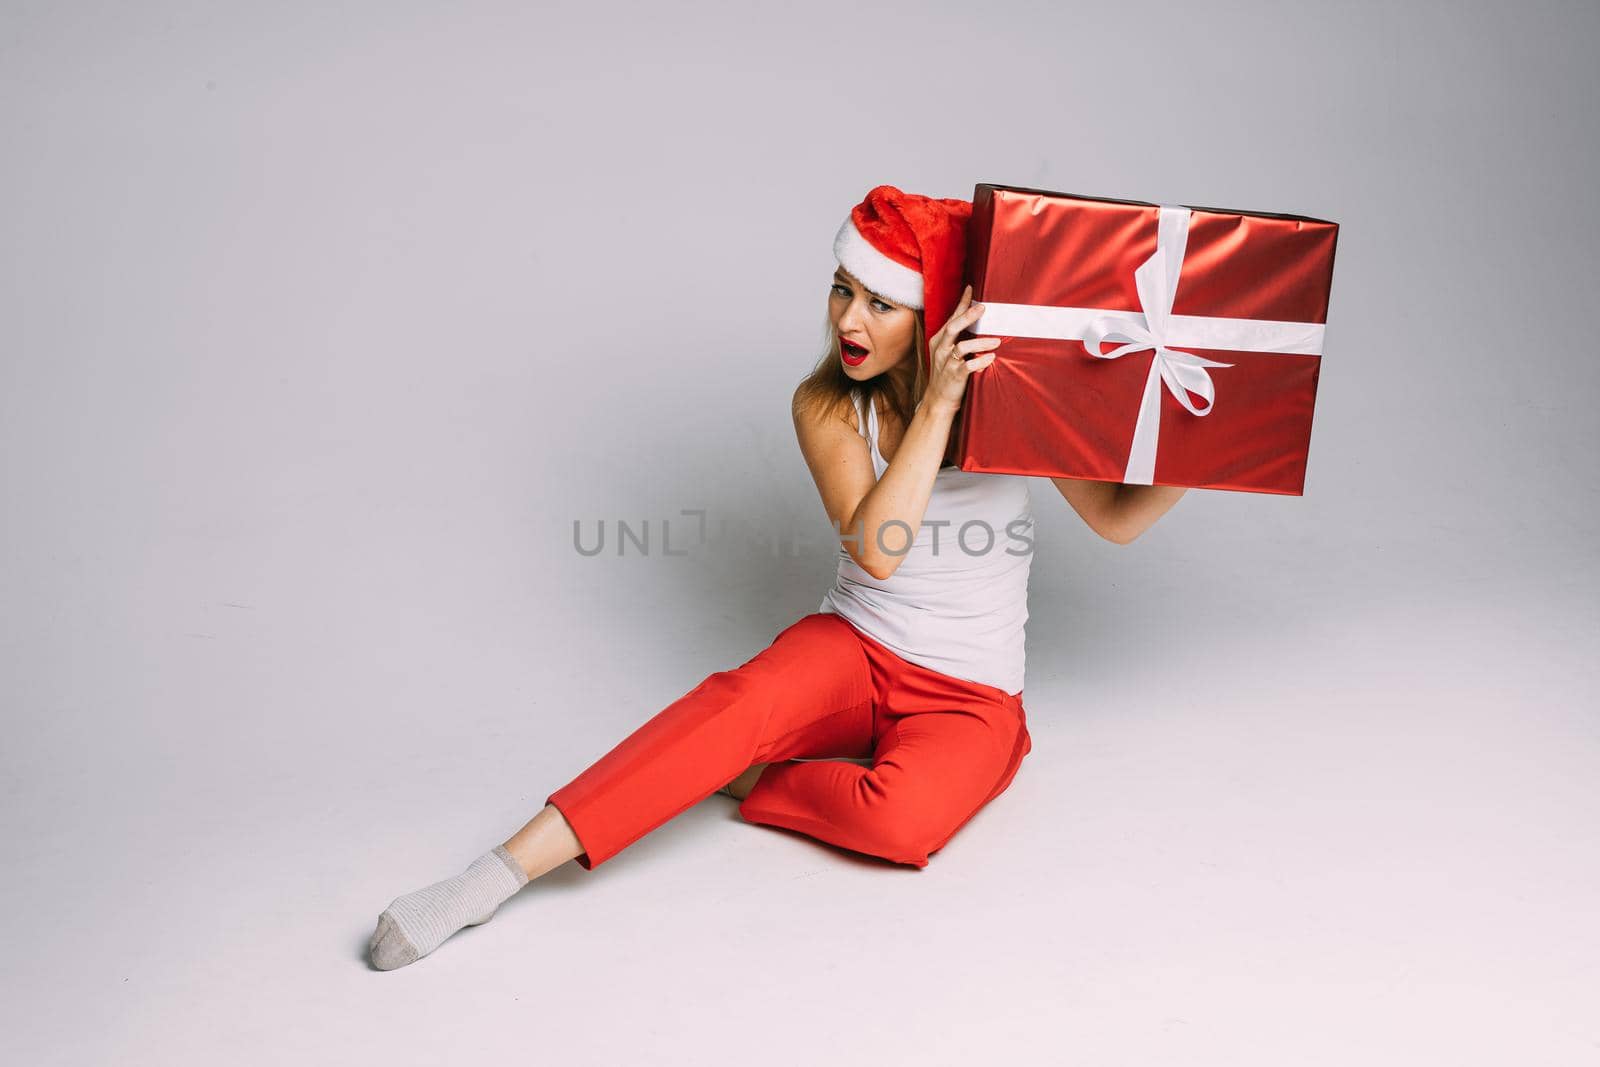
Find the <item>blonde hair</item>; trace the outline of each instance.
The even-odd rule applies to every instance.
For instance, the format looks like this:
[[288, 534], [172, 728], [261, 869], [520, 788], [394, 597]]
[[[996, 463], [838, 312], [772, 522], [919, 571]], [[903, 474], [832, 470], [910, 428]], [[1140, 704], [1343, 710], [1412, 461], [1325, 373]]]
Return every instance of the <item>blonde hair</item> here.
[[[830, 314], [824, 321], [824, 349], [818, 361], [796, 388], [795, 411], [809, 416], [818, 414], [850, 421], [849, 411], [854, 397], [860, 396], [875, 405], [880, 394], [884, 399], [884, 407], [893, 413], [903, 427], [908, 426], [927, 386], [926, 341], [923, 311], [914, 309], [914, 323], [910, 354], [916, 368], [909, 406], [888, 387], [887, 376], [883, 373], [860, 383], [847, 375], [838, 356], [840, 341]], [[946, 462], [952, 462], [954, 436], [952, 431], [951, 449], [947, 449]]]

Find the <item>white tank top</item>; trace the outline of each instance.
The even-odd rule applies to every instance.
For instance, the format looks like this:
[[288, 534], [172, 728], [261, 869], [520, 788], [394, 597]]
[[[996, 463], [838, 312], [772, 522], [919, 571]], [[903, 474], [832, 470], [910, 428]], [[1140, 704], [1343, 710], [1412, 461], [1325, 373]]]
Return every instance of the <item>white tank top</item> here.
[[[990, 685], [1014, 696], [1024, 689], [1024, 636], [1034, 528], [1026, 477], [965, 471], [951, 467], [938, 470], [923, 521], [911, 546], [887, 581], [874, 578], [858, 565], [841, 542], [836, 578], [818, 610], [836, 613], [904, 659], [946, 675]], [[888, 465], [879, 451], [877, 409], [857, 395], [857, 406], [877, 477], [881, 477]], [[907, 529], [891, 524], [882, 533], [882, 542], [891, 552], [904, 548]]]

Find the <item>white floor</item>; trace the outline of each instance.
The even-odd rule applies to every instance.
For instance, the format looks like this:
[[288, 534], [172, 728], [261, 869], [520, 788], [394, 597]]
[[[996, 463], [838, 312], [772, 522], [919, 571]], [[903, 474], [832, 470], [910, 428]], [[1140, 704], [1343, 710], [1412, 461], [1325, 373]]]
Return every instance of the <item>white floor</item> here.
[[525, 597], [499, 604], [497, 620], [400, 614], [376, 584], [358, 607], [333, 575], [243, 601], [200, 601], [194, 589], [148, 590], [150, 618], [136, 641], [68, 605], [54, 642], [82, 655], [70, 683], [36, 663], [10, 662], [14, 678], [54, 681], [52, 699], [25, 701], [6, 748], [3, 1011], [10, 1063], [465, 1063], [472, 1051], [558, 1063], [1580, 1064], [1599, 1060], [1600, 890], [1593, 571], [1566, 572], [1578, 585], [1450, 581], [1452, 560], [1436, 554], [1381, 584], [1359, 582], [1335, 563], [1289, 580], [1262, 563], [1247, 595], [1225, 593], [1231, 560], [1152, 613], [1183, 567], [1170, 562], [1179, 525], [1124, 550], [1065, 534], [1077, 561], [1067, 589], [1034, 605], [1026, 702], [1036, 746], [1013, 785], [920, 871], [883, 865], [738, 819], [731, 801], [715, 795], [592, 873], [568, 863], [412, 968], [373, 972], [361, 952], [377, 913], [396, 894], [454, 872], [517, 827], [545, 795], [655, 707], [762, 647], [802, 592], [752, 612], [683, 617], [670, 567], [643, 571], [559, 620]]

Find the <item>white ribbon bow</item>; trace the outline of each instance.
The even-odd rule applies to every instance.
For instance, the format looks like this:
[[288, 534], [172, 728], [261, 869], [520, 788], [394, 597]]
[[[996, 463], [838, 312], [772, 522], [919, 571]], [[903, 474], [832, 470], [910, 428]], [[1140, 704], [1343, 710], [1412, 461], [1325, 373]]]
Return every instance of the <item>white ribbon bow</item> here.
[[[1135, 285], [1143, 313], [1139, 316], [1111, 314], [1094, 318], [1084, 329], [1083, 345], [1090, 354], [1103, 359], [1116, 359], [1135, 352], [1153, 349], [1153, 356], [1147, 377], [1124, 476], [1128, 484], [1151, 484], [1159, 437], [1161, 383], [1191, 414], [1204, 417], [1214, 407], [1214, 385], [1206, 368], [1233, 366], [1169, 348], [1169, 324], [1186, 247], [1190, 210], [1184, 207], [1161, 206], [1156, 251], [1135, 270]], [[1127, 341], [1108, 353], [1101, 349], [1107, 338]], [[1190, 391], [1204, 397], [1207, 405], [1202, 411], [1189, 398]]]
[[[1082, 341], [1090, 355], [1113, 360], [1132, 353], [1154, 350], [1123, 479], [1127, 484], [1152, 484], [1159, 436], [1161, 383], [1192, 415], [1206, 416], [1214, 404], [1214, 385], [1206, 368], [1233, 366], [1174, 349], [1172, 345], [1219, 350], [1321, 355], [1325, 326], [1317, 323], [1178, 315], [1172, 309], [1186, 249], [1191, 210], [1183, 206], [1160, 205], [1156, 252], [1133, 273], [1141, 311], [982, 302], [985, 311], [971, 328], [973, 333]], [[1205, 398], [1207, 407], [1199, 410], [1189, 398], [1190, 391]], [[1102, 347], [1107, 339], [1126, 341], [1108, 353]]]

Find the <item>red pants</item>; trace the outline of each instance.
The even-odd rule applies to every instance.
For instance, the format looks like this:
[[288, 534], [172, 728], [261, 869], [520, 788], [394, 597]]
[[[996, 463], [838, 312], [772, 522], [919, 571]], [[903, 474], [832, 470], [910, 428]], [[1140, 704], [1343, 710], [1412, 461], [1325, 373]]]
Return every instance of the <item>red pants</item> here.
[[[765, 649], [737, 668], [714, 673], [650, 719], [547, 800], [566, 817], [585, 850], [577, 862], [589, 870], [725, 785], [754, 763], [770, 763], [738, 810], [746, 821], [794, 830], [832, 844], [919, 868], [989, 801], [1006, 789], [1031, 746], [1021, 699], [997, 688], [956, 678], [907, 662], [833, 613], [813, 613], [785, 628]], [[869, 767], [836, 758], [872, 758]]]

